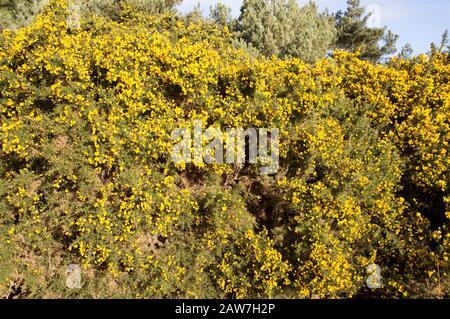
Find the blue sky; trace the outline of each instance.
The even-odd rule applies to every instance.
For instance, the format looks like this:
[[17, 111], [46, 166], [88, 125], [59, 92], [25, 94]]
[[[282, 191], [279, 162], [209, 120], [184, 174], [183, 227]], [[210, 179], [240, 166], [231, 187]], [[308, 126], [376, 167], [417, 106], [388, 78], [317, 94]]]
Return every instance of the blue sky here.
[[[372, 23], [377, 24], [385, 25], [396, 34], [401, 35], [397, 46], [400, 48], [406, 43], [411, 43], [415, 54], [424, 53], [428, 51], [431, 42], [440, 42], [441, 36], [445, 29], [450, 29], [450, 0], [362, 0], [362, 4], [380, 14], [373, 18]], [[234, 16], [238, 17], [240, 6], [243, 0], [214, 0], [210, 1], [202, 0], [184, 0], [179, 9], [184, 12], [189, 11], [199, 2], [205, 14], [209, 13], [209, 9], [210, 5], [221, 2], [232, 8]], [[346, 0], [315, 0], [321, 10], [328, 8], [332, 12], [339, 10], [345, 10], [346, 6]], [[297, 0], [301, 4], [307, 3], [309, 0]]]

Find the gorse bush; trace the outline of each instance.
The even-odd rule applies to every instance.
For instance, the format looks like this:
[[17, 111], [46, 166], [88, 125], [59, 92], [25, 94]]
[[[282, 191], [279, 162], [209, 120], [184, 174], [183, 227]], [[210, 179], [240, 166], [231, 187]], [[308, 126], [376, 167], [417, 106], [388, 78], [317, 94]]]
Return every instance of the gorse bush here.
[[[65, 1], [55, 0], [27, 27], [14, 31], [3, 30], [0, 37], [0, 144], [0, 294], [5, 297], [163, 297], [176, 298], [267, 297], [359, 297], [369, 295], [389, 297], [449, 297], [450, 210], [449, 173], [450, 66], [448, 55], [442, 53], [405, 60], [396, 58], [384, 66], [363, 61], [355, 54], [335, 51], [332, 57], [309, 64], [299, 59], [258, 58], [233, 46], [233, 35], [219, 25], [202, 21], [188, 22], [169, 13], [153, 16], [125, 5], [116, 19], [99, 15], [82, 21], [79, 28], [66, 24], [69, 14]], [[257, 165], [172, 163], [171, 157], [173, 129], [192, 126], [193, 120], [201, 120], [206, 127], [280, 128], [280, 171], [274, 175], [260, 175]], [[82, 289], [70, 289], [65, 286], [66, 266], [73, 263], [82, 265]], [[382, 268], [382, 289], [366, 289], [367, 266], [375, 262]]]
[[[100, 15], [115, 19], [119, 18], [123, 6], [131, 5], [138, 10], [151, 14], [160, 14], [166, 12], [174, 11], [175, 6], [181, 2], [181, 0], [68, 0], [69, 10], [76, 10], [76, 14], [80, 16]], [[33, 22], [35, 18], [49, 2], [49, 0], [0, 0], [0, 29], [8, 28], [13, 29], [28, 25]]]

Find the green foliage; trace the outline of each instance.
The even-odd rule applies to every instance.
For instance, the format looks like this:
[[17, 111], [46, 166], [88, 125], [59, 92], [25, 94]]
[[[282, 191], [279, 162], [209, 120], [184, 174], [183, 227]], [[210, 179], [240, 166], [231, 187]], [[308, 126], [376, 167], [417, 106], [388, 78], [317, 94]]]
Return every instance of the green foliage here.
[[141, 11], [146, 12], [150, 14], [159, 14], [167, 11], [173, 10], [175, 6], [181, 2], [181, 0], [80, 0], [86, 3], [86, 7], [92, 10], [95, 10], [99, 13], [107, 14], [112, 16], [117, 15], [117, 11], [120, 11], [122, 5], [127, 4], [131, 5], [137, 9]]
[[450, 54], [450, 43], [449, 34], [448, 30], [444, 30], [446, 31], [442, 34], [441, 41], [438, 45], [434, 43], [431, 43], [431, 53], [429, 54], [433, 55], [437, 53], [442, 53], [446, 52], [446, 53]]
[[47, 4], [48, 0], [0, 0], [0, 29], [9, 28], [17, 28], [31, 23], [33, 18], [37, 15], [45, 4]]
[[[160, 14], [169, 11], [173, 11], [176, 5], [183, 0], [68, 0], [67, 3], [79, 9], [76, 14], [85, 16], [94, 14], [99, 15], [108, 16], [116, 20], [125, 5], [130, 5], [141, 11], [151, 14]], [[37, 15], [48, 2], [48, 0], [0, 0], [0, 28], [16, 28], [24, 26], [32, 22], [33, 18]]]
[[219, 25], [224, 26], [229, 26], [231, 30], [232, 28], [233, 30], [233, 26], [230, 27], [231, 24], [235, 22], [231, 16], [231, 8], [230, 8], [225, 5], [221, 3], [217, 3], [215, 6], [211, 6], [210, 9], [210, 16], [213, 21]]
[[315, 4], [311, 2], [300, 8], [295, 0], [278, 0], [274, 1], [258, 0], [245, 0], [241, 8], [241, 13], [238, 21], [237, 28], [240, 37], [247, 43], [255, 48], [264, 55], [269, 56], [274, 55], [281, 58], [296, 57], [300, 58], [306, 61], [314, 61], [319, 58], [324, 57], [333, 42], [335, 34], [335, 30], [333, 18], [326, 13], [319, 13]]
[[376, 62], [385, 56], [396, 52], [395, 44], [399, 37], [385, 28], [373, 28], [366, 26], [370, 15], [365, 15], [365, 8], [360, 5], [360, 0], [347, 0], [348, 6], [345, 12], [340, 11], [335, 15], [337, 31], [336, 48], [351, 51], [361, 50], [361, 58]]
[[408, 59], [412, 58], [413, 54], [413, 50], [412, 46], [408, 43], [402, 47], [402, 48], [399, 54], [399, 57], [403, 59]]
[[[116, 17], [94, 15], [73, 29], [66, 19], [73, 13], [64, 0], [53, 0], [33, 24], [15, 31], [5, 29], [0, 35], [0, 217], [0, 296], [15, 298], [143, 297], [148, 298], [288, 298], [405, 297], [448, 297], [450, 293], [450, 190], [449, 186], [450, 90], [448, 55], [439, 53], [407, 59], [395, 58], [388, 65], [373, 64], [350, 53], [336, 50], [332, 57], [320, 59], [311, 64], [297, 58], [283, 59], [254, 55], [233, 45], [233, 38], [227, 28], [199, 19], [189, 19], [168, 13], [156, 16], [124, 5]], [[223, 130], [235, 127], [280, 128], [280, 169], [275, 175], [261, 175], [255, 165], [173, 163], [171, 157], [173, 129], [192, 126], [194, 119]], [[365, 286], [367, 265], [375, 263], [382, 267], [382, 288], [373, 292]], [[82, 265], [82, 288], [73, 290], [65, 286], [66, 266], [73, 263]]]

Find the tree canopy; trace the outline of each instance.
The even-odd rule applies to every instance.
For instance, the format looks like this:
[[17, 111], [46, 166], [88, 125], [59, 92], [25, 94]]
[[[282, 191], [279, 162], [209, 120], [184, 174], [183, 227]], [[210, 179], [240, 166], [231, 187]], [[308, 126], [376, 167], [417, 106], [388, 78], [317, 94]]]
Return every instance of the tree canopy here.
[[348, 6], [345, 12], [340, 11], [335, 14], [337, 31], [336, 48], [351, 51], [360, 50], [362, 58], [377, 62], [384, 56], [392, 54], [396, 52], [395, 44], [398, 39], [398, 35], [396, 35], [384, 27], [372, 27], [368, 26], [368, 21], [371, 15], [365, 13], [365, 8], [360, 4], [360, 0], [347, 0]]

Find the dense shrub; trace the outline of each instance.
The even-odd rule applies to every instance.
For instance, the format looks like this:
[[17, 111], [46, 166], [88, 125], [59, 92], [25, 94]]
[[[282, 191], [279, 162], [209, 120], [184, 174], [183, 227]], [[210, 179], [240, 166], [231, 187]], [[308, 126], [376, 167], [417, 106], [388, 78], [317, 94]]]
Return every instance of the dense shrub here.
[[[13, 32], [4, 30], [0, 37], [0, 110], [1, 121], [0, 182], [0, 294], [11, 297], [322, 297], [346, 297], [372, 295], [395, 297], [449, 296], [450, 213], [449, 172], [450, 67], [447, 55], [421, 56], [411, 60], [393, 60], [387, 67], [360, 60], [357, 55], [335, 51], [334, 56], [311, 65], [297, 59], [283, 60], [254, 57], [231, 46], [233, 40], [227, 30], [206, 22], [188, 22], [168, 14], [155, 17], [129, 9], [121, 10], [122, 18], [97, 17], [82, 23], [80, 28], [68, 28], [65, 2], [56, 0], [28, 27]], [[260, 175], [257, 166], [174, 164], [171, 159], [171, 133], [177, 127], [190, 127], [195, 119], [201, 119], [205, 125], [220, 127], [276, 127], [280, 129], [280, 171], [273, 176]], [[83, 288], [74, 291], [65, 287], [65, 269], [70, 262], [83, 265]], [[373, 292], [365, 288], [366, 267], [374, 262], [382, 268], [383, 288]]]

